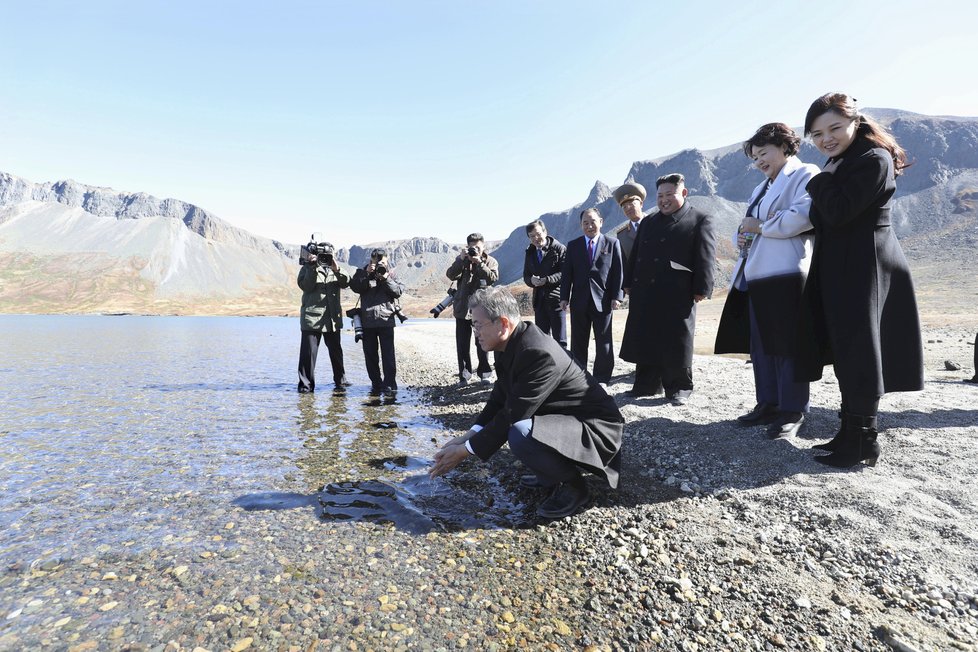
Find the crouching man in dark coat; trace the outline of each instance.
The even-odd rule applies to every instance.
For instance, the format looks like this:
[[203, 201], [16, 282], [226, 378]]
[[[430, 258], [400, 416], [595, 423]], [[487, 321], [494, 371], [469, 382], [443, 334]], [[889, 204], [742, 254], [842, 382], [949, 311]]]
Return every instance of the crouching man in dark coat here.
[[431, 478], [445, 474], [472, 454], [485, 461], [508, 441], [511, 451], [534, 473], [520, 479], [524, 487], [552, 488], [550, 496], [538, 508], [536, 513], [546, 518], [561, 518], [574, 514], [590, 499], [587, 485], [581, 474], [582, 469], [603, 477], [611, 487], [617, 487], [620, 467], [620, 451], [624, 420], [615, 402], [594, 379], [583, 371], [557, 342], [531, 323], [521, 321], [516, 300], [508, 290], [494, 287], [476, 292], [470, 300], [472, 326], [482, 350], [495, 352], [496, 380], [487, 403], [473, 426], [464, 434], [451, 440], [435, 455]]

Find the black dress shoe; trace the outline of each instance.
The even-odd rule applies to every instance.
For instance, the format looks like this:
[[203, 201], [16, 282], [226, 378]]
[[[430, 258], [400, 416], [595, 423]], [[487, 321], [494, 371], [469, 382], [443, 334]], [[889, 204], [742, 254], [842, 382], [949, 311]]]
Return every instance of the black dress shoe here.
[[528, 489], [542, 489], [547, 488], [546, 485], [542, 484], [536, 474], [525, 474], [520, 477], [519, 483], [521, 487]]
[[769, 404], [764, 404], [758, 403], [751, 411], [736, 418], [738, 424], [744, 426], [766, 425], [771, 423], [777, 418], [778, 414], [777, 407]]
[[537, 509], [537, 514], [542, 517], [550, 519], [560, 519], [574, 514], [590, 499], [590, 493], [586, 483], [582, 477], [572, 481], [558, 484], [549, 498], [539, 505]]
[[662, 393], [663, 390], [661, 386], [657, 387], [635, 385], [624, 393], [628, 396], [634, 398], [645, 397], [652, 397]]
[[965, 379], [964, 382], [976, 384], [978, 384], [978, 373], [975, 373], [977, 374], [973, 377], [969, 379]]
[[769, 439], [788, 438], [793, 437], [797, 435], [805, 421], [805, 417], [803, 413], [799, 412], [782, 412], [778, 416], [767, 428], [766, 433]]

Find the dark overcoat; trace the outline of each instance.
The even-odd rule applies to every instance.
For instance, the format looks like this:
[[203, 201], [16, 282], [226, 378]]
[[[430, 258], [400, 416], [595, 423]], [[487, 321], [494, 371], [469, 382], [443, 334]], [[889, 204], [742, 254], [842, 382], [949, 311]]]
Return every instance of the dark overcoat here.
[[497, 377], [489, 399], [476, 422], [483, 429], [468, 440], [475, 454], [485, 461], [506, 442], [511, 425], [526, 419], [533, 419], [531, 436], [589, 471], [605, 478], [612, 487], [617, 487], [620, 467], [620, 452], [624, 420], [613, 398], [576, 364], [566, 351], [551, 337], [531, 323], [521, 322], [510, 338], [504, 351], [495, 353], [495, 369]]
[[[566, 247], [552, 236], [547, 236], [542, 260], [537, 259], [537, 248], [532, 244], [526, 249], [523, 273], [523, 279], [526, 285], [533, 288], [532, 297], [532, 305], [535, 312], [558, 309], [560, 301], [560, 289], [562, 268], [566, 253]], [[545, 284], [538, 287], [532, 285], [530, 277], [535, 275], [544, 278]]]
[[629, 290], [629, 311], [619, 357], [627, 361], [662, 368], [688, 368], [692, 365], [693, 343], [696, 312], [695, 295], [711, 296], [713, 291], [716, 241], [712, 216], [697, 210], [687, 202], [671, 216], [657, 211], [641, 221], [636, 237], [636, 242], [626, 265], [624, 287]]
[[804, 296], [796, 369], [800, 380], [821, 379], [823, 365], [834, 363], [841, 391], [878, 396], [888, 392], [921, 390], [923, 386], [923, 358], [918, 312], [908, 263], [890, 224], [890, 202], [896, 188], [892, 156], [887, 150], [875, 147], [861, 135], [841, 154], [841, 163], [834, 173], [819, 173], [808, 182], [807, 189], [812, 199], [810, 217], [816, 233], [812, 264]]

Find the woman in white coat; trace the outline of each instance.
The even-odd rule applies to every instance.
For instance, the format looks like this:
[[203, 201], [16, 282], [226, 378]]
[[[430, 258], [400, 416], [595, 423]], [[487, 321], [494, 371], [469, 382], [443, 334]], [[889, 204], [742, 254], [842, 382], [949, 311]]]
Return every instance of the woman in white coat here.
[[783, 123], [770, 123], [761, 127], [743, 146], [744, 151], [766, 178], [752, 193], [747, 212], [734, 237], [741, 253], [735, 265], [730, 293], [717, 335], [717, 352], [743, 352], [743, 346], [731, 345], [738, 298], [749, 320], [749, 342], [743, 338], [752, 359], [757, 403], [750, 412], [737, 418], [744, 426], [768, 424], [767, 433], [770, 438], [789, 437], [797, 434], [809, 409], [809, 383], [795, 381], [795, 343], [800, 303], [811, 260], [813, 243], [812, 224], [809, 219], [810, 198], [806, 190], [807, 183], [819, 171], [816, 166], [803, 163], [796, 157], [801, 141], [792, 129]]

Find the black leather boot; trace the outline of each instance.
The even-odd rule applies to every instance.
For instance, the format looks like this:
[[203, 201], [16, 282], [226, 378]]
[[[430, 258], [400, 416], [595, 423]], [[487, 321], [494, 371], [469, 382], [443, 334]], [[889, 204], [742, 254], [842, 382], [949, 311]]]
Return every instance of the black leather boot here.
[[864, 461], [869, 466], [875, 466], [880, 456], [881, 451], [877, 439], [877, 418], [848, 414], [846, 420], [846, 427], [844, 437], [833, 452], [829, 455], [815, 458], [819, 463], [837, 468], [850, 468]]
[[834, 452], [840, 446], [846, 431], [847, 415], [843, 410], [837, 413], [841, 420], [841, 427], [832, 439], [828, 442], [812, 446], [811, 448], [830, 452]]

